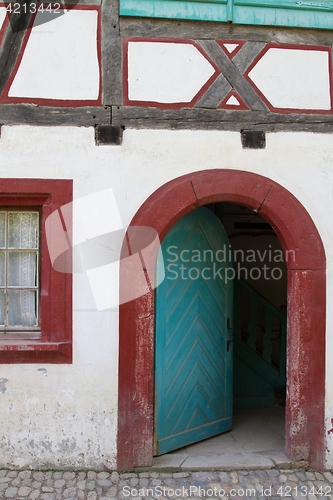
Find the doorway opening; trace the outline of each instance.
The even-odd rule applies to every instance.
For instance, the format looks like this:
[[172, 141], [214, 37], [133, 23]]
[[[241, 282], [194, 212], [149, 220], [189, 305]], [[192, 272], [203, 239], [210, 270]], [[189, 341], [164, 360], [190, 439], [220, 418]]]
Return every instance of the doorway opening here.
[[[294, 263], [287, 262], [288, 283], [287, 356], [286, 441], [286, 455], [294, 460], [309, 460], [311, 468], [324, 468], [324, 460], [325, 333], [326, 295], [326, 262], [324, 248], [319, 234], [310, 216], [300, 202], [285, 188], [268, 178], [245, 171], [219, 169], [192, 173], [173, 180], [162, 186], [145, 201], [131, 222], [131, 226], [146, 226], [156, 229], [161, 242], [170, 229], [182, 216], [200, 206], [221, 202], [239, 204], [257, 212], [273, 227], [282, 245], [284, 252], [295, 251]], [[130, 470], [134, 467], [152, 465], [153, 449], [154, 365], [154, 289], [144, 295], [135, 290], [135, 300], [120, 305], [119, 343], [118, 468], [122, 470]], [[120, 262], [120, 294], [124, 288], [139, 286], [123, 258]]]
[[278, 237], [272, 226], [256, 212], [241, 205], [228, 203], [216, 203], [207, 206], [218, 216], [227, 233], [233, 253], [234, 269], [234, 312], [233, 316], [234, 336], [233, 409], [258, 408], [267, 408], [277, 406], [285, 406], [286, 392], [287, 288], [287, 274], [286, 257], [292, 263], [295, 257], [294, 251], [284, 252]]
[[[155, 291], [155, 382], [154, 455], [162, 455], [170, 451], [186, 457], [183, 466], [187, 467], [187, 461], [198, 462], [200, 454], [242, 454], [243, 461], [253, 462], [252, 452], [262, 452], [269, 464], [269, 456], [281, 458], [285, 450], [284, 433], [284, 419], [286, 387], [287, 272], [285, 255], [274, 229], [258, 213], [241, 205], [228, 203], [213, 203], [196, 210], [180, 219], [164, 239], [162, 246], [165, 281]], [[285, 254], [289, 260], [295, 258], [292, 251]], [[231, 293], [230, 305], [225, 299]]]

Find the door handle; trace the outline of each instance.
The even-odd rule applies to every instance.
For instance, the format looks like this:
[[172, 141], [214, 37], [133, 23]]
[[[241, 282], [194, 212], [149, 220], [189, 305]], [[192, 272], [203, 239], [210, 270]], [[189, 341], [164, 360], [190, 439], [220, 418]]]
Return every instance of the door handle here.
[[234, 333], [233, 329], [230, 325], [230, 319], [228, 316], [227, 321], [227, 329], [232, 331], [232, 339], [227, 341], [227, 352], [229, 352], [229, 347], [231, 342], [233, 342], [234, 338]]

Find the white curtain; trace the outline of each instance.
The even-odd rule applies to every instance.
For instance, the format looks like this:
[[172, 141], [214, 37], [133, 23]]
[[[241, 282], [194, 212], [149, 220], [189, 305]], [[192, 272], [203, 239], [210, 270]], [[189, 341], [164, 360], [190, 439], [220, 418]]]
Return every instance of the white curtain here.
[[[20, 213], [9, 213], [8, 222], [8, 259], [7, 282], [8, 287], [7, 291], [8, 295], [8, 326], [37, 326], [37, 294], [36, 290], [14, 290], [10, 287], [17, 286], [24, 288], [37, 285], [37, 264], [38, 260], [37, 256], [38, 236], [38, 213], [33, 213], [24, 212]], [[13, 248], [26, 249], [35, 249], [35, 251], [19, 252], [15, 252]]]

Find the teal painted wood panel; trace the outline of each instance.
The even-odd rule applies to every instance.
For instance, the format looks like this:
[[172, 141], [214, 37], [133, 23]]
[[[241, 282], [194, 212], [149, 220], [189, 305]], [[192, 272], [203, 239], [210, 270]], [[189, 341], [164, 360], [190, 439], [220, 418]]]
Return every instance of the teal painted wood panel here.
[[192, 0], [188, 1], [174, 0], [120, 0], [120, 14], [128, 16], [171, 18], [207, 21], [232, 22], [237, 24], [305, 27], [325, 29], [333, 29], [333, 1], [329, 0], [298, 1], [294, 0], [218, 0], [200, 1]]
[[333, 1], [320, 1], [316, 0], [312, 1], [282, 0], [284, 1], [268, 0], [234, 0], [233, 13], [233, 23], [238, 24], [265, 25], [278, 26], [308, 27], [326, 29], [333, 29]]
[[[201, 207], [183, 217], [171, 229], [164, 240], [161, 247], [164, 262], [165, 278], [156, 290], [155, 351], [155, 426], [159, 455], [172, 450], [231, 429], [232, 416], [232, 365], [233, 355], [232, 342], [228, 353], [226, 347], [232, 333], [227, 328], [227, 318], [232, 318], [233, 284], [230, 280], [226, 286], [223, 272], [219, 268], [233, 267], [232, 261], [218, 262], [216, 256], [219, 249], [229, 249], [229, 244], [225, 231], [216, 216], [208, 209]], [[162, 267], [161, 257], [158, 262], [157, 271]]]
[[227, 22], [228, 18], [227, 0], [192, 1], [170, 0], [120, 0], [120, 15], [131, 16], [180, 19]]

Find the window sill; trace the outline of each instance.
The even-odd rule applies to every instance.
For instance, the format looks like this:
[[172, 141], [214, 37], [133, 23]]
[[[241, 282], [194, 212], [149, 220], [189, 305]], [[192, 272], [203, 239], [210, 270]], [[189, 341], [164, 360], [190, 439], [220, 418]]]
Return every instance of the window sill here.
[[5, 343], [0, 343], [0, 364], [23, 363], [39, 363], [37, 364], [54, 363], [59, 364], [72, 362], [72, 346], [70, 342], [46, 342], [14, 340], [9, 340]]

